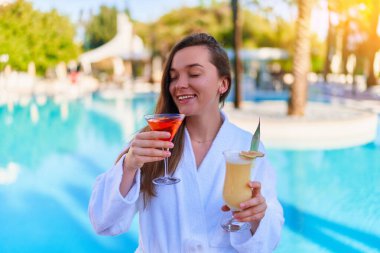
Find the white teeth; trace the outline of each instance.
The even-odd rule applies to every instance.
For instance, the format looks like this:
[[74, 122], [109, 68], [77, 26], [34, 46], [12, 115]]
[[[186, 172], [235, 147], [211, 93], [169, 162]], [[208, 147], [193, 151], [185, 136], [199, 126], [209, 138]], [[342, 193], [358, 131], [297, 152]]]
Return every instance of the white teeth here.
[[178, 96], [179, 101], [180, 100], [187, 99], [195, 97], [194, 95], [181, 95], [183, 96]]

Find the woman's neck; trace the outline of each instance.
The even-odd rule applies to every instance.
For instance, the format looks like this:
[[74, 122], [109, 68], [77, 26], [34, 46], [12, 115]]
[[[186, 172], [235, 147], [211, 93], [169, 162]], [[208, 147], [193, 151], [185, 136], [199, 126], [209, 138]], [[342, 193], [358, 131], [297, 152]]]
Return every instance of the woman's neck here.
[[217, 134], [222, 124], [222, 118], [219, 111], [211, 117], [205, 115], [201, 116], [193, 116], [187, 117], [186, 122], [186, 127], [189, 133], [191, 140], [200, 143], [208, 143], [213, 141]]

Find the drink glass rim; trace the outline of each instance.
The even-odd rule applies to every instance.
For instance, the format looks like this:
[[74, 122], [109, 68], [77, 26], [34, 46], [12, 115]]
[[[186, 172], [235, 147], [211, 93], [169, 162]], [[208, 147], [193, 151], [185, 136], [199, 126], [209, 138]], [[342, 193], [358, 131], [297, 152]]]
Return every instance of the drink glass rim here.
[[162, 113], [156, 114], [152, 113], [154, 114], [147, 114], [143, 116], [147, 119], [149, 119], [157, 117], [161, 117], [178, 118], [184, 118], [185, 116], [185, 114], [177, 113]]
[[240, 154], [240, 152], [244, 151], [242, 150], [232, 149], [228, 149], [226, 150], [225, 150], [221, 153], [226, 154], [228, 153], [232, 154], [232, 153], [234, 154], [238, 153], [236, 154]]
[[225, 150], [222, 152], [224, 157], [226, 161], [226, 162], [231, 163], [236, 163], [241, 164], [239, 163], [246, 164], [252, 164], [254, 160], [249, 160], [245, 159], [240, 156], [241, 150], [236, 150], [233, 149], [229, 150]]

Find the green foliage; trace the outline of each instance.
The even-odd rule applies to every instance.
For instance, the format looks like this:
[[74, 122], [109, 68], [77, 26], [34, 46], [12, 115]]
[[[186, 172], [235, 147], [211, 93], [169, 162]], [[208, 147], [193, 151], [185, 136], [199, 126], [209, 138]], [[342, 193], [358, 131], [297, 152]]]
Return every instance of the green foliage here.
[[316, 35], [312, 35], [311, 38], [311, 63], [310, 70], [314, 72], [321, 73], [323, 72], [324, 68], [325, 55], [326, 47], [326, 43], [319, 40]]
[[[334, 39], [331, 44], [332, 51], [335, 53], [341, 50], [345, 54], [355, 53], [357, 60], [355, 70], [355, 74], [368, 74], [370, 65], [368, 62], [370, 60], [370, 56], [380, 49], [380, 38], [376, 34], [377, 23], [374, 19], [380, 14], [380, 0], [329, 0], [328, 3], [329, 10], [333, 12], [339, 17], [338, 24], [336, 24], [332, 27]], [[359, 40], [348, 43], [348, 37], [355, 38], [359, 38]], [[351, 44], [349, 48], [347, 44]]]
[[110, 40], [116, 35], [117, 29], [117, 9], [114, 7], [111, 8], [106, 6], [101, 6], [99, 14], [93, 16], [86, 25], [85, 32], [85, 39], [84, 50], [88, 50], [99, 47], [104, 44]]
[[250, 150], [253, 151], [257, 151], [259, 150], [260, 138], [260, 119], [259, 117], [259, 122], [257, 127], [255, 131], [253, 136], [252, 137]]
[[37, 73], [41, 74], [45, 73], [46, 69], [53, 66], [62, 61], [66, 62], [77, 57], [79, 53], [79, 48], [75, 45], [73, 41], [75, 34], [74, 28], [67, 18], [61, 16], [54, 10], [48, 13], [42, 13], [33, 9], [31, 4], [23, 0], [18, 1], [0, 8], [0, 54], [9, 54], [9, 63], [15, 70], [26, 71], [28, 63], [33, 61], [36, 65]]
[[228, 43], [220, 32], [222, 26], [226, 31], [231, 30], [230, 20], [223, 15], [227, 10], [220, 9], [218, 12], [201, 7], [197, 7], [193, 8], [184, 8], [177, 10], [175, 10], [161, 17], [158, 22], [154, 26], [154, 31], [156, 35], [158, 49], [164, 56], [179, 39], [191, 33], [198, 32], [207, 32], [219, 39], [224, 44]]
[[[232, 24], [232, 15], [230, 5], [223, 3], [219, 3], [206, 7], [188, 7], [174, 10], [161, 17], [157, 22], [150, 24], [136, 23], [136, 31], [143, 39], [148, 46], [151, 46], [154, 38], [157, 49], [162, 56], [166, 55], [172, 46], [181, 38], [193, 32], [206, 32], [212, 35], [227, 48], [231, 48], [233, 35]], [[289, 23], [284, 20], [279, 18], [273, 22], [262, 16], [242, 8], [241, 10], [242, 22], [242, 38], [243, 47], [247, 48], [266, 47], [281, 47], [286, 49], [290, 49], [294, 40], [294, 25]]]

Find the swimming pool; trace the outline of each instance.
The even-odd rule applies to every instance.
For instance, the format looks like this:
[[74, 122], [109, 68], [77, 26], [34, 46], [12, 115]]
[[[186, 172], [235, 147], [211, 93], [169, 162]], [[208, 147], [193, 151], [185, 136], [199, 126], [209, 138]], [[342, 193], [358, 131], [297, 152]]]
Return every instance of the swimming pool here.
[[[98, 98], [89, 101], [85, 99], [65, 104], [56, 103], [52, 101], [42, 104], [32, 101], [26, 106], [16, 105], [11, 113], [6, 106], [0, 106], [0, 217], [0, 252], [133, 252], [137, 246], [138, 234], [138, 226], [136, 218], [130, 233], [114, 237], [104, 237], [96, 235], [91, 228], [87, 213], [87, 204], [96, 176], [109, 168], [131, 134], [144, 124], [142, 115], [153, 110], [154, 95], [148, 94], [125, 100], [109, 101]], [[353, 148], [334, 150], [297, 151], [268, 149], [268, 155], [276, 169], [278, 178], [278, 195], [284, 207], [286, 221], [281, 242], [276, 252], [286, 253], [295, 252], [380, 252], [380, 135], [380, 131], [376, 142]]]

